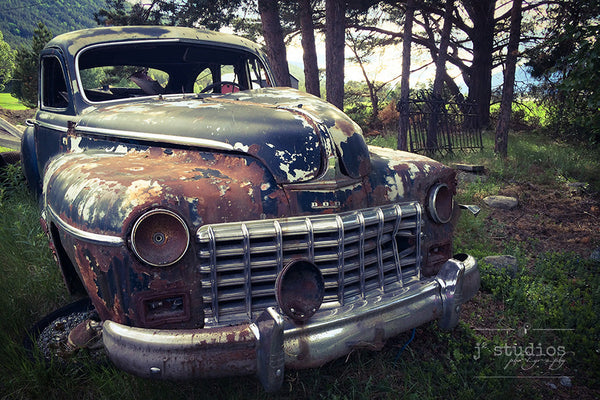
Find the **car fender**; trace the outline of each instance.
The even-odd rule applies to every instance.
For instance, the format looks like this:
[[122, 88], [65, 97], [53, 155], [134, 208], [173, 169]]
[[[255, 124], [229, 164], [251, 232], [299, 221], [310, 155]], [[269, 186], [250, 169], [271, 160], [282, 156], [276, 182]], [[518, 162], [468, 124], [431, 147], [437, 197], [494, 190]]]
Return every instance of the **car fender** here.
[[39, 174], [37, 154], [35, 148], [34, 127], [28, 126], [25, 130], [21, 142], [21, 156], [22, 168], [29, 188], [36, 196], [36, 197], [40, 195], [42, 187], [40, 173]]
[[91, 152], [73, 153], [61, 156], [49, 163], [44, 180], [44, 190], [47, 207], [67, 224], [75, 228], [92, 234], [125, 236], [133, 219], [150, 208], [165, 207], [179, 213], [190, 228], [209, 223], [218, 223], [248, 219], [259, 219], [287, 215], [289, 208], [287, 198], [263, 165], [251, 157], [240, 154], [219, 154], [187, 150], [166, 150], [158, 148], [150, 148], [145, 150], [131, 150], [124, 154]]

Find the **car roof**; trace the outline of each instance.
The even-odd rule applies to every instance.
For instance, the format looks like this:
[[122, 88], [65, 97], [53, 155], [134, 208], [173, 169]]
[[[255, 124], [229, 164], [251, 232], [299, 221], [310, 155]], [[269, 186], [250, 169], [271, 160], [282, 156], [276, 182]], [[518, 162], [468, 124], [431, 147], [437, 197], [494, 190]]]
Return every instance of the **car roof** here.
[[74, 56], [83, 48], [92, 45], [104, 43], [146, 40], [175, 40], [195, 42], [199, 41], [208, 44], [216, 44], [248, 49], [256, 53], [261, 53], [260, 46], [246, 39], [230, 34], [202, 29], [167, 26], [115, 26], [80, 30], [58, 35], [47, 44], [46, 48], [59, 47], [67, 54]]

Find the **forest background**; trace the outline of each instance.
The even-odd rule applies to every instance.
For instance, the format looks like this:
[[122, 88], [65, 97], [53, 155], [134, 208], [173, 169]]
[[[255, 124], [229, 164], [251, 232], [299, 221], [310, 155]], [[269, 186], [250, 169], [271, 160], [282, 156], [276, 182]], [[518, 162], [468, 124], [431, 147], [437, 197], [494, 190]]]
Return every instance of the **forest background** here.
[[[307, 92], [323, 97], [348, 113], [369, 133], [386, 133], [397, 137], [397, 148], [406, 149], [406, 133], [397, 110], [420, 90], [427, 90], [433, 98], [476, 103], [481, 129], [496, 129], [495, 152], [506, 156], [508, 128], [519, 122], [565, 138], [597, 143], [600, 139], [600, 94], [596, 84], [600, 75], [599, 0], [430, 0], [426, 1], [320, 0], [277, 1], [273, 0], [153, 0], [148, 2], [125, 0], [3, 0], [0, 10], [0, 61], [0, 88], [11, 92], [29, 106], [36, 105], [37, 53], [52, 36], [71, 30], [102, 25], [162, 24], [203, 27], [230, 31], [262, 43], [267, 51], [279, 84], [289, 86], [290, 66], [288, 54], [302, 54], [303, 65], [292, 64], [292, 71]], [[514, 85], [517, 66], [534, 78], [529, 84]]]

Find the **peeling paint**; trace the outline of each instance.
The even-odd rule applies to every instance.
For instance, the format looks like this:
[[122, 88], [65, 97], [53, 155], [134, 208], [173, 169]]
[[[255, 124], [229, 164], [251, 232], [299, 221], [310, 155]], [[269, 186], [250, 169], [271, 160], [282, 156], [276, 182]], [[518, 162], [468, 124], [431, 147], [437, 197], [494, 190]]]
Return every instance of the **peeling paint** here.
[[[380, 316], [372, 317], [368, 327], [359, 318], [373, 312], [383, 298], [399, 300], [413, 289], [402, 282], [404, 260], [411, 264], [409, 285], [434, 288], [418, 298], [429, 299], [438, 295], [437, 278], [415, 284], [423, 276], [435, 276], [451, 254], [453, 226], [458, 210], [447, 207], [451, 222], [443, 225], [431, 218], [430, 190], [442, 182], [452, 195], [456, 192], [456, 172], [427, 157], [366, 145], [360, 127], [338, 109], [315, 97], [288, 88], [267, 88], [223, 94], [173, 93], [125, 99], [115, 98], [92, 102], [72, 79], [74, 105], [65, 112], [37, 111], [39, 164], [43, 169], [43, 224], [64, 275], [82, 281], [101, 319], [149, 329], [139, 335], [149, 338], [145, 345], [168, 330], [173, 338], [192, 338], [193, 352], [176, 355], [170, 342], [162, 362], [201, 368], [200, 374], [210, 374], [214, 370], [257, 372], [257, 349], [270, 334], [252, 323], [265, 307], [281, 308], [275, 293], [283, 269], [293, 261], [306, 258], [327, 273], [327, 304], [316, 315], [325, 326], [341, 312], [356, 312], [357, 321], [350, 332], [380, 346], [387, 325]], [[48, 46], [63, 53], [67, 75], [78, 76], [74, 60], [92, 49], [109, 49], [109, 42], [120, 46], [130, 40], [148, 40], [156, 47], [163, 38], [180, 54], [177, 68], [189, 61], [187, 47], [199, 38], [204, 46], [224, 41], [227, 49], [264, 59], [260, 50], [244, 40], [200, 30], [168, 27], [111, 27], [65, 34], [53, 39]], [[327, 360], [316, 352], [312, 343], [343, 334], [341, 330], [307, 332], [320, 324], [293, 327], [294, 322], [287, 319], [282, 327], [294, 335], [281, 357], [295, 366], [311, 366]], [[179, 248], [169, 266], [153, 262], [151, 256], [162, 255]], [[217, 310], [220, 304], [231, 308], [222, 319]], [[406, 320], [430, 320], [422, 315], [410, 316]], [[148, 216], [158, 216], [149, 227], [144, 225]], [[376, 339], [368, 335], [376, 324]], [[390, 232], [404, 230], [395, 239]], [[350, 267], [344, 263], [347, 250]]]
[[82, 139], [81, 137], [71, 137], [69, 142], [70, 146], [70, 151], [74, 153], [80, 153], [84, 151], [84, 149], [80, 147], [79, 146], [80, 143]]
[[[131, 206], [135, 207], [137, 205], [146, 203], [149, 199], [159, 197], [162, 192], [162, 187], [156, 181], [146, 180], [139, 180], [132, 182], [125, 192], [125, 199], [122, 208], [128, 208]], [[139, 167], [137, 171], [143, 171], [143, 168]]]

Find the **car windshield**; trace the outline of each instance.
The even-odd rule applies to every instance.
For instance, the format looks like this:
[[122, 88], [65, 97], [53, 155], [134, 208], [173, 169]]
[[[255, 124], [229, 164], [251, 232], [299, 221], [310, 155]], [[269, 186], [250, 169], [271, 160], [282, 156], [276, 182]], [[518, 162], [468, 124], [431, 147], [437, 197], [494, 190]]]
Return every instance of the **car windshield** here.
[[252, 53], [226, 47], [200, 45], [180, 42], [162, 42], [138, 43], [99, 45], [82, 51], [77, 59], [78, 76], [85, 98], [91, 102], [102, 102], [133, 97], [166, 94], [197, 93], [228, 93], [271, 86], [268, 75], [262, 62]]

